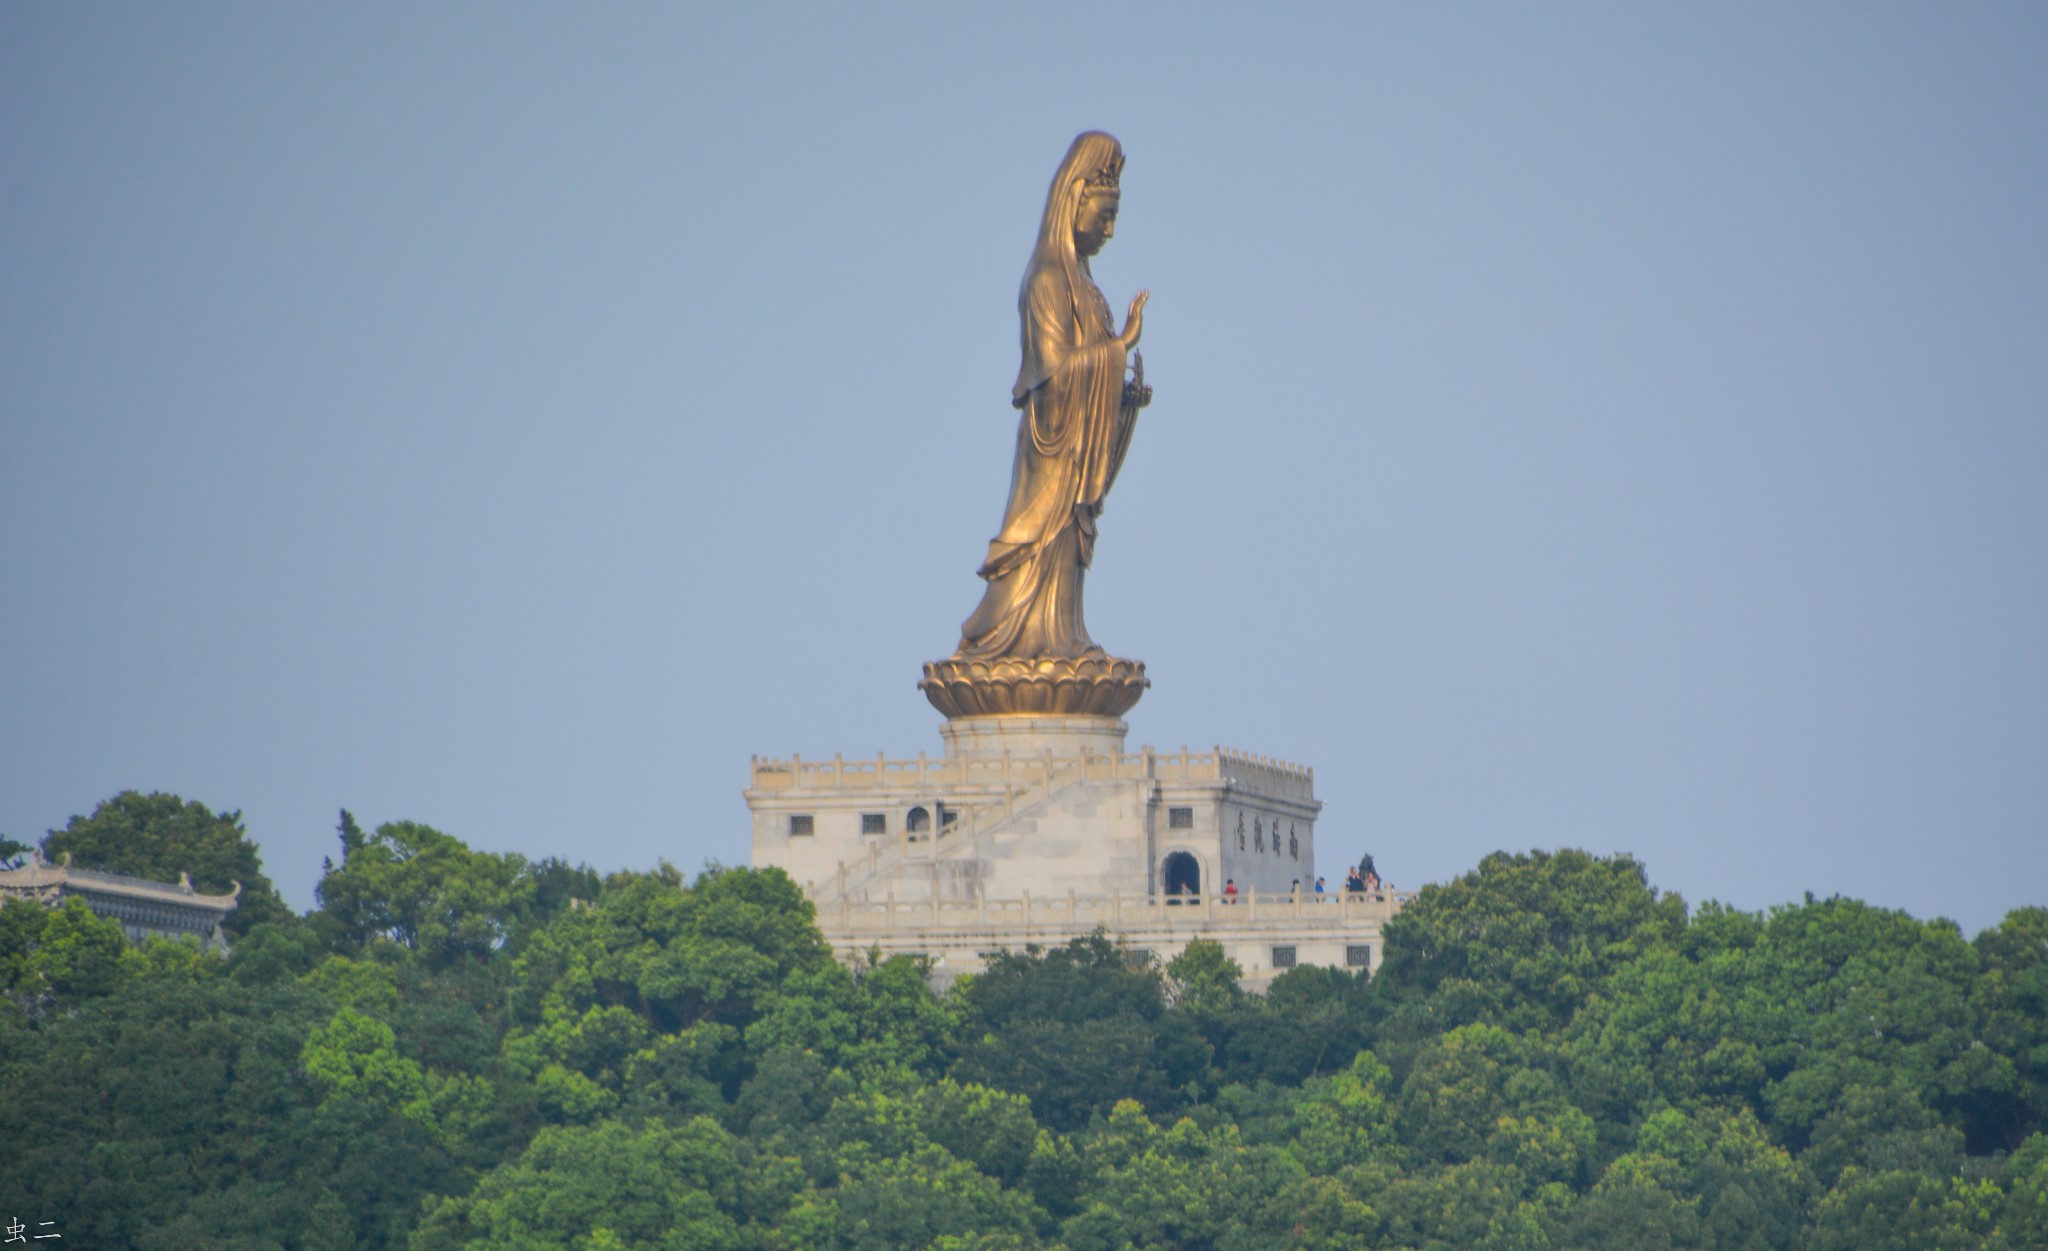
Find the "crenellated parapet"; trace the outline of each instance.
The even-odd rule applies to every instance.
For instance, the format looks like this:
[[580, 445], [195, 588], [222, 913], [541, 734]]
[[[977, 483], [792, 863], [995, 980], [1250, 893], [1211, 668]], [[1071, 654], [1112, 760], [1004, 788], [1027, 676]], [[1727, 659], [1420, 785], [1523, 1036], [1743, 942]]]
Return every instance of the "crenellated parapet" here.
[[1313, 799], [1313, 768], [1220, 746], [1197, 752], [1184, 746], [1178, 752], [1162, 753], [1146, 747], [1135, 753], [1056, 755], [1050, 752], [976, 757], [959, 756], [890, 758], [884, 754], [850, 758], [837, 754], [828, 759], [751, 757], [750, 789], [763, 791], [884, 792], [953, 790], [1004, 792], [1017, 786], [1038, 784], [1078, 770], [1083, 778], [1096, 781], [1149, 780], [1172, 783], [1209, 783], [1235, 781], [1267, 793]]
[[1268, 793], [1297, 795], [1306, 798], [1313, 798], [1314, 774], [1313, 768], [1272, 758], [1219, 747], [1215, 749], [1218, 774]]

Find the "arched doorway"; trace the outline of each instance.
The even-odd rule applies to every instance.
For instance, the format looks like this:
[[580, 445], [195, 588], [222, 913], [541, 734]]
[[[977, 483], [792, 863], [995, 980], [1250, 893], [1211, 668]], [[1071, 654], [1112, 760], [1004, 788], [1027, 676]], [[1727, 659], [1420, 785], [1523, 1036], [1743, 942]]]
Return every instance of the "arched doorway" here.
[[910, 809], [907, 814], [906, 825], [907, 830], [914, 833], [928, 831], [930, 827], [930, 814], [924, 807], [918, 806]]
[[1161, 887], [1169, 904], [1198, 897], [1200, 893], [1200, 871], [1198, 862], [1193, 855], [1184, 851], [1176, 851], [1166, 856], [1161, 865]]

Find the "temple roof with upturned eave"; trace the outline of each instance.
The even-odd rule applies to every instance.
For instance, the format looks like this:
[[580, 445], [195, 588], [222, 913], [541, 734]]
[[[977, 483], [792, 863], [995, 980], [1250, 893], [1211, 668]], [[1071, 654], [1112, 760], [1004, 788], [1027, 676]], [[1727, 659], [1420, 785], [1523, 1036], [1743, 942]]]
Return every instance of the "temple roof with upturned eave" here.
[[44, 860], [39, 850], [31, 850], [29, 862], [16, 869], [0, 869], [0, 895], [43, 896], [54, 890], [69, 890], [87, 894], [108, 895], [204, 909], [224, 914], [236, 908], [241, 887], [238, 881], [229, 893], [218, 895], [202, 893], [193, 886], [187, 873], [181, 873], [179, 882], [170, 883], [72, 866], [68, 851], [58, 865]]

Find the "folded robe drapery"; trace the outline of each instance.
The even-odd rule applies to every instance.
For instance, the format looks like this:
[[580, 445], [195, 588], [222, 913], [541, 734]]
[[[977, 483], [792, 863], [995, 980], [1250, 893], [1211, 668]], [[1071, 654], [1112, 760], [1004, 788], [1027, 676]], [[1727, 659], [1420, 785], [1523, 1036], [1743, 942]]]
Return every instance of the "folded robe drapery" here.
[[964, 657], [1076, 657], [1103, 651], [1087, 635], [1082, 612], [1082, 578], [1092, 559], [1096, 520], [1128, 447], [1136, 413], [1125, 405], [1126, 350], [1114, 334], [1109, 308], [1083, 263], [1064, 263], [1058, 256], [1039, 256], [1027, 276], [1020, 297], [1024, 359], [1013, 400], [1021, 411], [1011, 486], [1002, 525], [979, 572], [988, 584], [981, 603], [963, 626], [958, 654]]

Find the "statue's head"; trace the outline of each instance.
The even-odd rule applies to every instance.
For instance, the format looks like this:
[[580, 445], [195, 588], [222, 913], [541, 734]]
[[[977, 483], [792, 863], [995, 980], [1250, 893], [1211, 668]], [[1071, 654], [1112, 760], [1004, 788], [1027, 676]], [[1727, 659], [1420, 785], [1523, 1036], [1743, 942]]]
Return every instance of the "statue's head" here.
[[1124, 158], [1114, 139], [1102, 134], [1109, 144], [1111, 155], [1103, 167], [1082, 178], [1073, 230], [1077, 255], [1086, 257], [1095, 255], [1106, 241], [1114, 236], [1115, 223], [1120, 203], [1120, 174]]
[[1096, 255], [1106, 241], [1114, 236], [1115, 223], [1121, 195], [1112, 181], [1106, 191], [1092, 186], [1084, 188], [1074, 223], [1074, 241], [1077, 254], [1084, 257]]
[[1113, 234], [1120, 196], [1120, 174], [1125, 157], [1116, 138], [1101, 131], [1088, 131], [1076, 136], [1051, 183], [1038, 246], [1063, 251], [1070, 246], [1074, 256], [1093, 256]]

